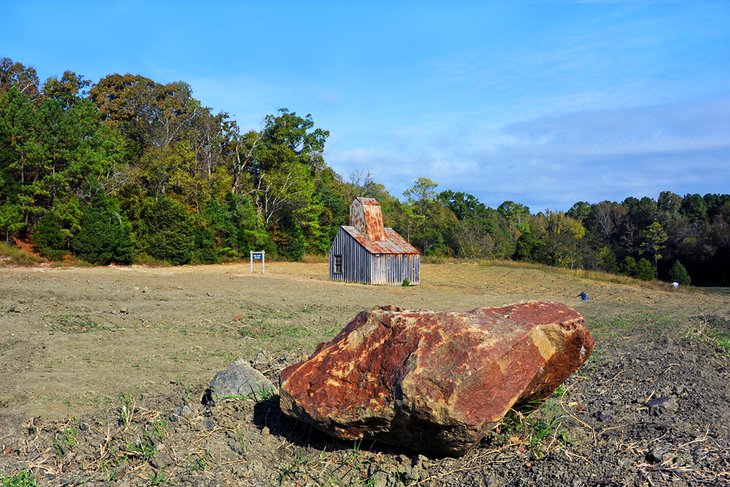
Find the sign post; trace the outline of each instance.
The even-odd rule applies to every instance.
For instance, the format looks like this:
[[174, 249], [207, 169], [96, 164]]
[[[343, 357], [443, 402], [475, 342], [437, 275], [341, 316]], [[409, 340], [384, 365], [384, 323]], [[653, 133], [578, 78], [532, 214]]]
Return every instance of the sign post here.
[[250, 270], [252, 274], [253, 272], [254, 260], [259, 261], [261, 261], [262, 265], [262, 274], [265, 273], [265, 251], [257, 251], [259, 252], [250, 251]]

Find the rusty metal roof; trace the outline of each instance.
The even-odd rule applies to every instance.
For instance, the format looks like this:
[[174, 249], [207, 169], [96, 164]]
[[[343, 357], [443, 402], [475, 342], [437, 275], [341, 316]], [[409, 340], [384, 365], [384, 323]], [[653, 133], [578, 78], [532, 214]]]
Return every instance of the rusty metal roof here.
[[360, 197], [355, 198], [360, 201], [363, 205], [367, 205], [380, 206], [379, 202], [375, 199], [374, 198]]
[[377, 241], [382, 241], [386, 240], [381, 207], [377, 200], [370, 198], [358, 197], [352, 203], [350, 209], [350, 225], [355, 227], [367, 236], [368, 240]]
[[366, 234], [353, 226], [343, 226], [341, 227], [369, 252], [373, 254], [420, 254], [420, 252], [394, 230], [390, 228], [384, 228], [384, 233], [385, 239], [381, 241], [376, 241], [368, 239]]

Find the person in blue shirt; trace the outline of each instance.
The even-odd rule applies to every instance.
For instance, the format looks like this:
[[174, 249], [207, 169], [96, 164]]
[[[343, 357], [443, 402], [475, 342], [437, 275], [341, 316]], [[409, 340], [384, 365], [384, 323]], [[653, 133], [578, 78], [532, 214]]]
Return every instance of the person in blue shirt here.
[[575, 297], [580, 297], [582, 301], [586, 301], [590, 299], [589, 298], [585, 291], [583, 291], [578, 295]]

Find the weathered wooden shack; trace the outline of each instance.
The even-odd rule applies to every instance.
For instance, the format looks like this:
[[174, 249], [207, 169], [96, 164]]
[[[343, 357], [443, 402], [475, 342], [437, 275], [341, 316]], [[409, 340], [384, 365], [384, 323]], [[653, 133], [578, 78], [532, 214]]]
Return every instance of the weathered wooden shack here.
[[414, 285], [420, 283], [420, 252], [405, 239], [392, 229], [384, 227], [380, 204], [375, 199], [358, 197], [354, 200], [350, 207], [350, 226], [341, 226], [331, 246], [329, 257], [329, 278], [334, 281], [357, 282], [367, 284], [380, 284], [401, 285], [405, 280]]

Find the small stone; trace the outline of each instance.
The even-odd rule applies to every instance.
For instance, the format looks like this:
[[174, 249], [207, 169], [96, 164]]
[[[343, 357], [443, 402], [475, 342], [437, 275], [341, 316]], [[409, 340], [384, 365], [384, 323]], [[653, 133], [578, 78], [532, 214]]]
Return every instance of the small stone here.
[[657, 398], [652, 399], [646, 402], [646, 405], [649, 409], [649, 414], [653, 416], [659, 416], [668, 413], [673, 413], [677, 412], [678, 408], [678, 403], [675, 397], [662, 396]]
[[420, 479], [418, 473], [413, 470], [406, 470], [403, 474], [404, 478], [409, 484], [412, 482], [416, 482]]
[[264, 351], [259, 351], [255, 357], [252, 365], [257, 368], [268, 365], [270, 363], [270, 359]]
[[174, 422], [182, 418], [190, 417], [194, 415], [194, 411], [188, 405], [184, 405], [178, 407], [174, 409], [170, 416], [170, 420]]
[[226, 369], [217, 373], [210, 385], [213, 400], [217, 401], [228, 398], [247, 399], [256, 401], [264, 399], [276, 393], [276, 389], [272, 382], [268, 379], [260, 372], [252, 367], [244, 360], [238, 360], [232, 364]]
[[378, 471], [370, 477], [371, 484], [375, 487], [388, 487], [388, 475], [382, 471]]
[[599, 421], [601, 422], [609, 420], [611, 417], [611, 415], [602, 410], [600, 410], [593, 413], [593, 417]]
[[660, 446], [656, 446], [647, 452], [646, 456], [646, 460], [651, 463], [655, 464], [663, 462], [669, 459], [670, 455], [669, 451], [665, 448]]

